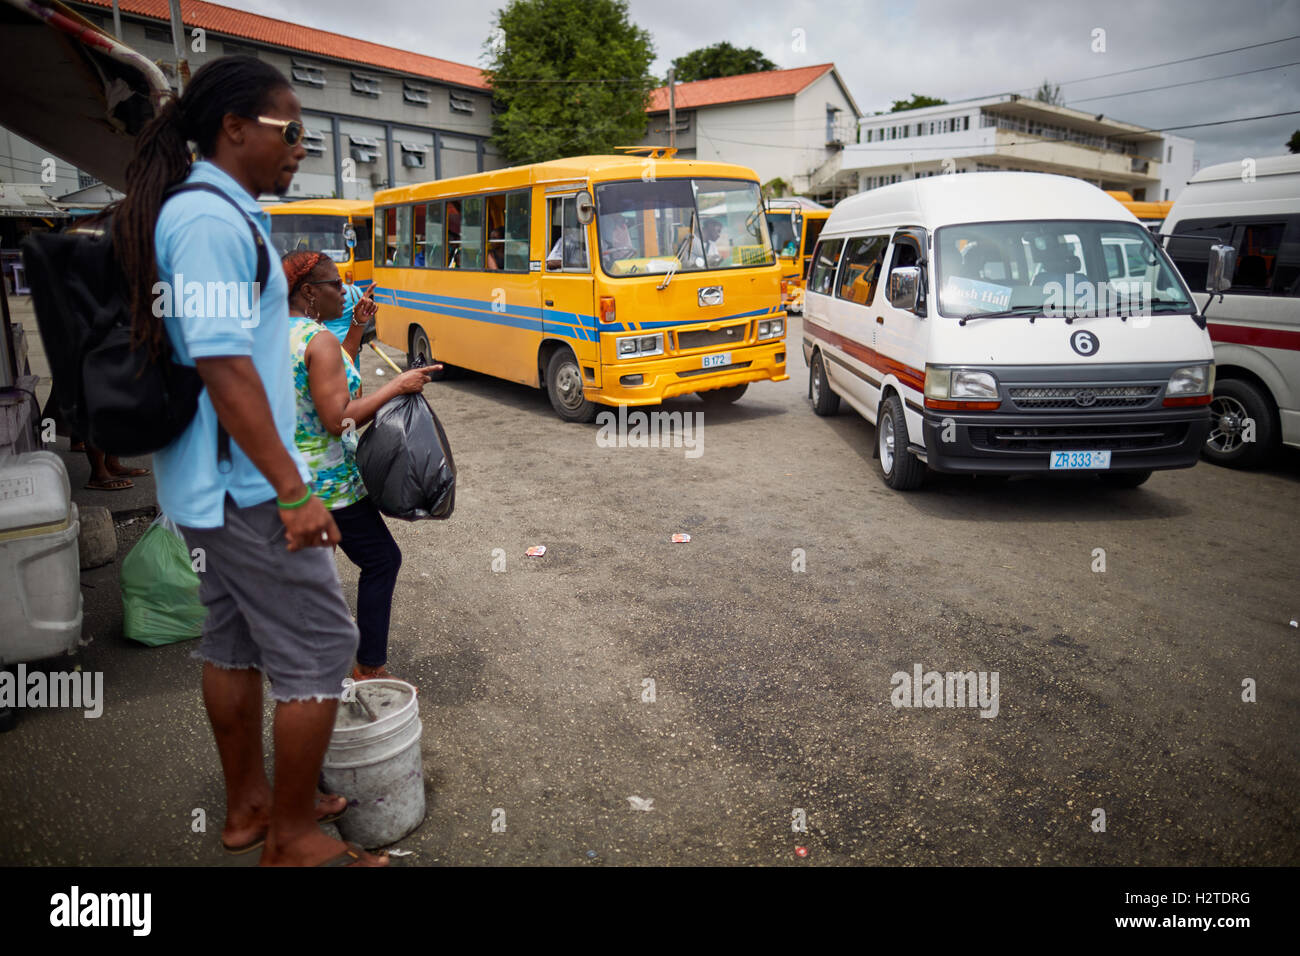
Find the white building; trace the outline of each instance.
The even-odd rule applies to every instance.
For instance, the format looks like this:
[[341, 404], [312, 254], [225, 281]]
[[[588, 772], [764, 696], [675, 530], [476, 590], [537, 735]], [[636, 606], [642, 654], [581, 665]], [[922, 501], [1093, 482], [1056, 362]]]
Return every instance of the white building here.
[[[862, 115], [832, 62], [798, 69], [777, 70], [678, 84], [675, 88], [677, 154], [679, 158], [729, 162], [753, 168], [763, 184], [780, 178], [786, 184], [786, 194], [807, 192], [812, 173], [857, 138], [857, 124]], [[645, 146], [669, 144], [667, 86], [652, 92]], [[858, 190], [840, 190], [841, 196]]]
[[1046, 172], [1078, 177], [1107, 190], [1127, 190], [1137, 200], [1174, 200], [1195, 171], [1194, 141], [1068, 107], [1056, 106], [1013, 94], [871, 116], [860, 121], [858, 142], [832, 155], [812, 176], [810, 192], [815, 195], [829, 191], [862, 191], [902, 180], [942, 174], [994, 170]]

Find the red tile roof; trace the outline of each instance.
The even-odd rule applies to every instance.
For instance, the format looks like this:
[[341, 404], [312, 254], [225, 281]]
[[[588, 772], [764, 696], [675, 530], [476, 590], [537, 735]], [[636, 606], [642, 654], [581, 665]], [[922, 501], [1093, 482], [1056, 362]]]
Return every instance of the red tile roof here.
[[[678, 84], [675, 95], [675, 105], [678, 110], [728, 103], [793, 96], [834, 68], [833, 62], [806, 67], [783, 70], [766, 71]], [[652, 92], [648, 112], [659, 112], [668, 110], [668, 87], [660, 87]]]
[[[198, 0], [181, 0], [182, 18], [185, 27], [198, 27], [217, 34], [243, 38], [299, 51], [431, 78], [463, 86], [486, 90], [490, 87], [477, 67], [418, 54], [323, 30], [307, 27]], [[169, 0], [118, 0], [122, 13], [148, 17], [170, 23]], [[111, 0], [73, 0], [111, 10]]]

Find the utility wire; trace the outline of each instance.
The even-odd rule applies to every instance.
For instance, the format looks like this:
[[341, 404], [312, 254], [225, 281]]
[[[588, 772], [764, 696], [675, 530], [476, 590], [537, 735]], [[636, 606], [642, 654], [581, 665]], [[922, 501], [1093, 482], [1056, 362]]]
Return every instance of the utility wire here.
[[1066, 104], [1086, 102], [1102, 99], [1112, 98], [1168, 89], [1265, 72], [1292, 66], [1300, 65], [1300, 61], [1294, 61], [1288, 63], [1214, 77], [1210, 77], [1143, 89], [1071, 100]]

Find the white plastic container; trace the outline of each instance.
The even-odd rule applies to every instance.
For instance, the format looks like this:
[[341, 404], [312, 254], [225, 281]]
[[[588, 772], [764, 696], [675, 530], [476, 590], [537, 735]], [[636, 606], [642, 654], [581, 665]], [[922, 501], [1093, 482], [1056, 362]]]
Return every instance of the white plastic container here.
[[341, 702], [333, 734], [322, 768], [323, 781], [330, 792], [346, 796], [350, 807], [337, 824], [342, 837], [368, 849], [390, 845], [417, 829], [425, 817], [426, 807], [420, 745], [422, 729], [415, 690], [410, 684], [394, 679], [375, 679], [355, 683], [356, 702]]
[[0, 666], [45, 659], [74, 650], [80, 641], [82, 625], [82, 597], [80, 591], [78, 546], [79, 524], [76, 506], [72, 503], [67, 472], [59, 456], [51, 452], [38, 451], [0, 457]]

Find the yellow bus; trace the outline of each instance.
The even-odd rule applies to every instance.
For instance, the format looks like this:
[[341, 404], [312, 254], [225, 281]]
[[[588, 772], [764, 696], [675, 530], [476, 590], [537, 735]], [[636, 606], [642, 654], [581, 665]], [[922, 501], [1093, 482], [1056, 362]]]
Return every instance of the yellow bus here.
[[773, 246], [780, 261], [782, 306], [790, 312], [801, 312], [809, 258], [831, 209], [801, 196], [790, 199], [769, 199], [766, 204], [767, 223]]
[[1108, 190], [1107, 194], [1118, 201], [1153, 232], [1158, 232], [1173, 206], [1173, 201], [1169, 200], [1161, 201], [1149, 201], [1135, 200], [1128, 191]]
[[372, 220], [372, 204], [365, 200], [309, 199], [283, 203], [269, 204], [263, 207], [272, 217], [272, 241], [280, 257], [292, 250], [324, 251], [337, 263], [340, 274], [345, 281], [364, 290], [371, 284]]
[[738, 165], [673, 159], [670, 150], [646, 147], [643, 155], [585, 156], [499, 170], [381, 191], [374, 198], [376, 332], [379, 341], [407, 352], [408, 361], [442, 362], [446, 371], [458, 367], [545, 389], [558, 416], [569, 421], [593, 421], [599, 406], [654, 405], [669, 397], [695, 392], [707, 403], [735, 402], [753, 381], [786, 379], [785, 313], [780, 306], [778, 265], [770, 244], [756, 173]]

